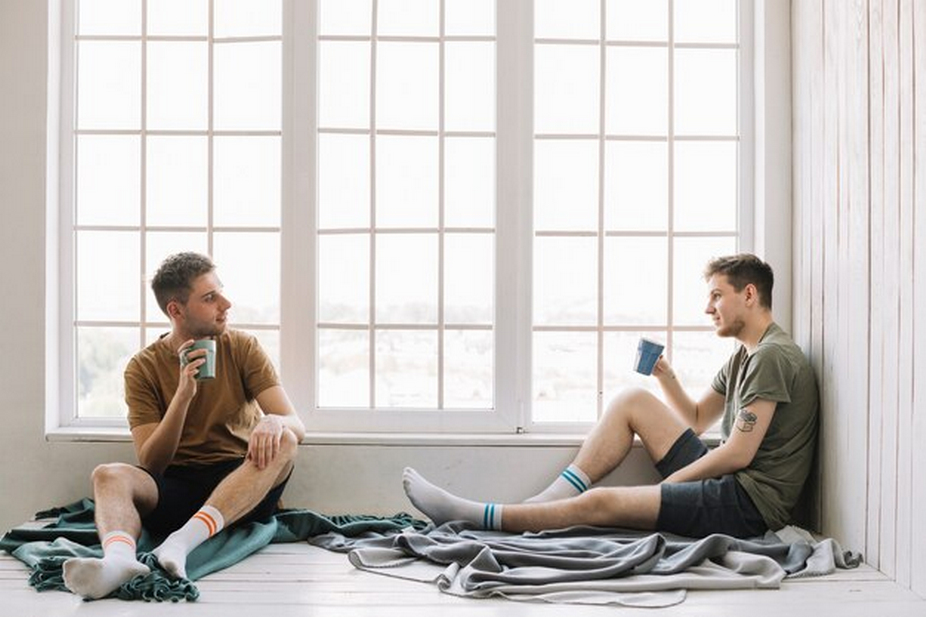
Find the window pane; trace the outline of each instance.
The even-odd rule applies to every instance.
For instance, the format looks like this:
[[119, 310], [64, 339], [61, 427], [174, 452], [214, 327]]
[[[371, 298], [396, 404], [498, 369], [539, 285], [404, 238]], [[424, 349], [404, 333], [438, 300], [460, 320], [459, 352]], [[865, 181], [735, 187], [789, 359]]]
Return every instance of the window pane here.
[[165, 258], [179, 252], [193, 251], [203, 254], [208, 254], [208, 243], [206, 234], [202, 232], [147, 232], [146, 237], [146, 268], [145, 292], [146, 304], [146, 322], [164, 322], [168, 319], [159, 307], [150, 286], [151, 280]]
[[707, 302], [707, 286], [703, 276], [703, 270], [709, 260], [715, 257], [736, 253], [736, 242], [734, 238], [697, 238], [677, 238], [674, 242], [673, 309], [676, 325], [686, 325], [707, 326], [711, 323], [709, 317], [703, 312]]
[[606, 132], [613, 135], [666, 135], [668, 118], [668, 71], [667, 50], [658, 48], [609, 47], [607, 51]]
[[380, 42], [377, 46], [376, 115], [377, 129], [405, 129], [434, 130], [438, 129], [439, 93], [439, 46], [435, 43], [398, 43]]
[[599, 51], [598, 46], [535, 45], [534, 74], [535, 133], [564, 133], [597, 134], [599, 127]]
[[146, 26], [148, 35], [192, 35], [205, 36], [208, 32], [208, 0], [147, 0], [147, 21]]
[[318, 224], [320, 229], [345, 228], [365, 228], [370, 226], [370, 136], [364, 135], [320, 134], [318, 138]]
[[712, 331], [707, 332], [674, 332], [673, 337], [673, 348], [672, 365], [681, 384], [692, 397], [697, 399], [710, 388], [713, 378], [739, 344], [732, 338], [721, 338]]
[[736, 0], [686, 0], [674, 2], [674, 34], [676, 42], [698, 42], [731, 43], [736, 42], [737, 24]]
[[737, 231], [737, 145], [733, 142], [675, 142], [675, 228], [680, 231]]
[[319, 0], [319, 35], [371, 35], [372, 0]]
[[281, 203], [281, 149], [279, 137], [246, 136], [242, 137], [214, 137], [214, 223], [219, 226], [279, 226]]
[[444, 138], [444, 203], [445, 225], [449, 227], [494, 227], [495, 223], [496, 186], [495, 139], [474, 137], [452, 138]]
[[376, 251], [376, 323], [387, 323], [437, 324], [437, 283], [438, 267], [437, 234], [385, 234], [377, 236]]
[[77, 30], [80, 35], [139, 35], [141, 31], [141, 0], [81, 0], [75, 3], [78, 9], [77, 21], [79, 26]]
[[532, 417], [535, 422], [594, 422], [598, 416], [597, 380], [596, 375], [597, 357], [596, 334], [583, 332], [536, 332], [533, 337], [533, 398]]
[[660, 325], [667, 323], [668, 258], [666, 238], [630, 237], [605, 238], [604, 281], [604, 325]]
[[208, 145], [206, 137], [186, 136], [147, 136], [146, 177], [146, 221], [148, 225], [206, 226], [207, 221], [208, 191]]
[[662, 399], [663, 395], [655, 377], [642, 375], [634, 370], [637, 346], [640, 338], [644, 337], [663, 342], [666, 342], [666, 331], [650, 331], [628, 332], [605, 332], [603, 336], [603, 385], [604, 389], [603, 404], [607, 404], [612, 398], [628, 387], [642, 387]]
[[137, 225], [139, 221], [140, 203], [140, 155], [139, 138], [135, 136], [79, 135], [77, 139], [76, 218], [79, 225]]
[[318, 45], [319, 53], [319, 83], [318, 88], [319, 124], [320, 128], [369, 128], [370, 120], [370, 42], [320, 41]]
[[377, 331], [376, 336], [376, 406], [391, 408], [433, 408], [437, 406], [437, 333], [433, 331]]
[[597, 238], [587, 238], [537, 237], [534, 242], [534, 325], [596, 325], [597, 319]]
[[444, 0], [445, 35], [495, 35], [495, 0]]
[[214, 45], [214, 127], [219, 130], [279, 130], [281, 125], [281, 45], [278, 41], [264, 42], [226, 43]]
[[737, 131], [737, 92], [736, 51], [725, 49], [680, 49], [675, 51], [675, 132], [680, 135], [735, 135]]
[[534, 147], [534, 228], [539, 231], [570, 230], [598, 231], [598, 154], [599, 144], [597, 140], [557, 140], [536, 140]]
[[278, 233], [214, 233], [214, 254], [218, 274], [225, 287], [226, 295], [233, 305], [230, 314], [232, 323], [280, 324], [280, 241]]
[[377, 25], [378, 35], [405, 36], [439, 36], [440, 0], [377, 0], [378, 13]]
[[668, 9], [666, 0], [647, 0], [643, 3], [639, 0], [607, 0], [606, 8], [607, 22], [607, 40], [637, 41], [668, 41]]
[[444, 271], [445, 275], [444, 288], [444, 322], [450, 324], [472, 324], [491, 325], [494, 321], [495, 252], [494, 247], [494, 234], [445, 234]]
[[534, 0], [534, 34], [536, 38], [547, 38], [598, 39], [600, 35], [600, 9], [599, 0]]
[[339, 235], [318, 236], [318, 321], [329, 323], [369, 323], [370, 273], [369, 253], [370, 247], [369, 235]]
[[139, 129], [141, 125], [141, 62], [140, 43], [132, 41], [78, 41], [77, 122], [77, 129]]
[[321, 329], [317, 331], [318, 340], [318, 407], [369, 407], [370, 399], [369, 355], [370, 351], [369, 333], [365, 331]]
[[445, 131], [495, 131], [495, 43], [470, 42], [454, 43], [449, 42], [444, 45], [445, 61]]
[[282, 35], [282, 11], [281, 0], [214, 0], [214, 28], [216, 37], [259, 36]]
[[206, 42], [149, 41], [147, 45], [147, 98], [146, 121], [149, 129], [205, 129], [207, 125], [208, 97], [208, 47]]
[[435, 228], [438, 223], [438, 142], [436, 137], [379, 136], [376, 141], [376, 223], [378, 227], [418, 227]]
[[77, 271], [77, 319], [87, 321], [138, 321], [140, 310], [140, 255], [138, 234], [133, 232], [99, 231], [77, 231], [76, 235]]
[[82, 418], [123, 418], [126, 414], [126, 407], [124, 401], [124, 370], [129, 360], [139, 349], [139, 328], [115, 328], [79, 327], [76, 334], [78, 375], [77, 386], [77, 417]]
[[665, 231], [668, 226], [668, 158], [666, 143], [656, 142], [608, 141], [605, 146], [605, 226], [607, 230], [636, 231]]
[[462, 409], [492, 409], [494, 400], [494, 380], [493, 376], [494, 358], [494, 334], [488, 331], [447, 330], [444, 335], [444, 370], [445, 374], [444, 387], [444, 407]]

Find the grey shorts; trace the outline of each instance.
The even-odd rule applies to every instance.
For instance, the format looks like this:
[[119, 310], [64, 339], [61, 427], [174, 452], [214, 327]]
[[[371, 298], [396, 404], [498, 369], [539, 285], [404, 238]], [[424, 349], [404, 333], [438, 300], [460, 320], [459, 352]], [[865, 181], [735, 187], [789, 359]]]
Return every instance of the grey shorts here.
[[[732, 474], [721, 477], [680, 483], [665, 483], [661, 485], [661, 505], [656, 529], [688, 537], [703, 537], [716, 533], [724, 534], [739, 538], [762, 536], [769, 529], [752, 500]], [[692, 430], [688, 429], [677, 440], [663, 459], [656, 464], [657, 471], [665, 478], [708, 453], [708, 449]]]

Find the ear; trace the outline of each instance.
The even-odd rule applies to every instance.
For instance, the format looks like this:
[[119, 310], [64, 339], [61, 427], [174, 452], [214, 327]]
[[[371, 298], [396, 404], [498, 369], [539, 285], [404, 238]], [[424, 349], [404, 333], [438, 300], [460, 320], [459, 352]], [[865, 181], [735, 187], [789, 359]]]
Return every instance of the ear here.
[[747, 305], [751, 306], [759, 302], [759, 296], [758, 291], [755, 285], [751, 283], [747, 283], [744, 289], [745, 297]]
[[177, 300], [172, 300], [167, 303], [166, 310], [167, 314], [171, 321], [175, 320], [182, 316], [182, 308], [180, 304]]

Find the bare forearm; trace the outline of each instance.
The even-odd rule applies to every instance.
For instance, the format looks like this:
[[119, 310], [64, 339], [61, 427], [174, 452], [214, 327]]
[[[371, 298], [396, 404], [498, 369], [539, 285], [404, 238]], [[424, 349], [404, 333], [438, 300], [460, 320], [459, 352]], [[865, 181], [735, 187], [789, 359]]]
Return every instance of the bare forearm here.
[[677, 483], [718, 477], [741, 470], [748, 465], [748, 461], [744, 463], [744, 457], [730, 448], [723, 446], [716, 448], [697, 460], [666, 478], [663, 482]]
[[161, 421], [139, 450], [138, 455], [140, 465], [153, 473], [161, 473], [170, 464], [177, 450], [189, 405], [189, 401], [182, 401], [175, 397]]
[[290, 429], [296, 437], [300, 443], [305, 436], [305, 429], [304, 425], [297, 415], [291, 413], [290, 415], [280, 416], [283, 426]]
[[657, 378], [663, 392], [670, 407], [680, 414], [681, 418], [692, 427], [696, 428], [698, 420], [697, 405], [695, 401], [691, 399], [678, 380], [674, 370], [669, 369], [660, 373]]

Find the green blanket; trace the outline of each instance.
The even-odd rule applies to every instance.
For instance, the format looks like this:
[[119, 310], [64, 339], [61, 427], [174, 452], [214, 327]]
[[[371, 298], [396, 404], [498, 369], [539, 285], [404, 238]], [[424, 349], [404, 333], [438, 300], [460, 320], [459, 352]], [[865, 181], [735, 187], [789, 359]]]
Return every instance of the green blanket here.
[[[152, 569], [148, 575], [135, 577], [110, 595], [125, 600], [165, 601], [196, 600], [200, 593], [192, 581], [236, 563], [270, 543], [306, 541], [310, 537], [333, 531], [346, 536], [357, 536], [366, 532], [391, 533], [410, 527], [421, 529], [427, 524], [404, 513], [385, 518], [365, 515], [326, 516], [307, 510], [294, 509], [281, 511], [269, 519], [223, 530], [199, 546], [189, 555], [186, 566], [189, 579], [174, 579], [168, 576], [150, 552], [158, 543], [144, 530], [138, 541], [139, 560]], [[94, 506], [91, 500], [85, 499], [64, 507], [37, 513], [36, 519], [57, 517], [55, 521], [43, 527], [22, 527], [12, 529], [0, 539], [0, 548], [23, 562], [33, 570], [28, 582], [39, 591], [52, 589], [65, 590], [62, 571], [62, 563], [71, 557], [102, 557], [102, 550], [94, 522]]]

